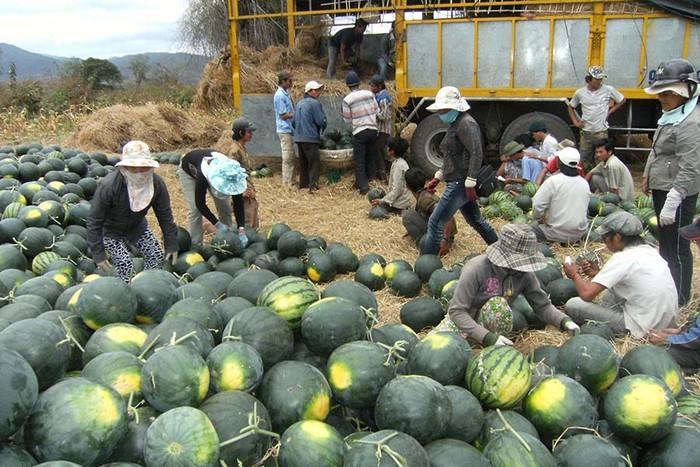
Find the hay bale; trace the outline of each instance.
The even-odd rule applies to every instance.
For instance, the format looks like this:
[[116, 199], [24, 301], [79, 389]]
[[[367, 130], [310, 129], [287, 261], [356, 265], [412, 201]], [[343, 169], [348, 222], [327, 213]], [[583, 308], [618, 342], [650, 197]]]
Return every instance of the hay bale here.
[[209, 147], [216, 141], [224, 127], [223, 123], [212, 117], [204, 115], [199, 116], [176, 107], [170, 104], [158, 104], [150, 103], [142, 106], [132, 106], [121, 104], [104, 108], [89, 115], [77, 125], [75, 132], [69, 136], [67, 144], [89, 150], [108, 150], [115, 151], [126, 142], [132, 140], [141, 140], [147, 143], [154, 152], [172, 151], [182, 147]]

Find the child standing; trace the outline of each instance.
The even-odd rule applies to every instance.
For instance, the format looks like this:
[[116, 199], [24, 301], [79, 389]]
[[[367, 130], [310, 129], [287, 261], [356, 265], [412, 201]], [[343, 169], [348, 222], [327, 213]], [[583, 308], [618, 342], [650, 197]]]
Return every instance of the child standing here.
[[389, 191], [383, 198], [373, 200], [372, 204], [381, 206], [391, 213], [396, 214], [400, 214], [406, 209], [410, 207], [412, 196], [406, 185], [404, 175], [408, 169], [408, 165], [404, 158], [409, 146], [407, 140], [400, 137], [393, 137], [389, 139], [387, 146], [387, 158], [391, 165], [389, 180]]

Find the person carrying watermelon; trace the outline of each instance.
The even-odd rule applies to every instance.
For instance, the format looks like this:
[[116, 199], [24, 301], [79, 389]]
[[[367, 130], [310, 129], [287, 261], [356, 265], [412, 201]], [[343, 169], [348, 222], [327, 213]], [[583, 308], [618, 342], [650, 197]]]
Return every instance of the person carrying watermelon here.
[[519, 295], [523, 294], [537, 315], [545, 322], [573, 335], [580, 333], [580, 327], [553, 305], [547, 293], [543, 290], [535, 272], [546, 267], [547, 262], [544, 256], [538, 249], [534, 233], [523, 224], [506, 224], [501, 230], [499, 240], [487, 247], [485, 254], [473, 258], [463, 266], [460, 276], [445, 318], [432, 332], [453, 331], [473, 340], [484, 346], [497, 345], [514, 345], [506, 335], [512, 331], [513, 319], [511, 305]]
[[[164, 180], [153, 171], [160, 164], [151, 157], [148, 145], [141, 141], [131, 141], [123, 147], [121, 161], [116, 164], [117, 169], [102, 179], [91, 201], [91, 206], [87, 221], [87, 239], [92, 252], [94, 261], [102, 272], [111, 275], [118, 275], [123, 281], [129, 281], [135, 274], [134, 261], [127, 245], [128, 241], [142, 253], [146, 270], [160, 267], [164, 259], [176, 263], [178, 254], [177, 227], [173, 218], [168, 190]], [[146, 216], [150, 208], [153, 209], [164, 237], [165, 253], [153, 231], [149, 228]]]
[[[650, 331], [647, 335], [649, 342], [655, 345], [668, 345], [669, 354], [678, 362], [684, 373], [689, 374], [697, 373], [700, 369], [700, 312], [696, 311], [690, 315], [685, 325], [681, 327], [672, 327], [661, 330], [654, 331]], [[700, 216], [693, 223], [685, 226], [680, 229], [680, 235], [686, 240], [695, 242], [700, 248]]]
[[[582, 261], [581, 270], [592, 279], [587, 281], [579, 272], [577, 264], [573, 262], [563, 264], [565, 275], [574, 281], [579, 297], [570, 298], [565, 305], [565, 311], [575, 322], [580, 323], [590, 320], [607, 323], [618, 334], [629, 332], [639, 338], [643, 337], [651, 330], [663, 329], [676, 324], [678, 316], [677, 294], [672, 276], [666, 263], [655, 248], [647, 244], [641, 236], [643, 225], [636, 216], [623, 210], [618, 210], [607, 216], [596, 230], [602, 237], [608, 249], [614, 253], [602, 268], [589, 261]], [[599, 294], [603, 294], [599, 303], [592, 302]]]

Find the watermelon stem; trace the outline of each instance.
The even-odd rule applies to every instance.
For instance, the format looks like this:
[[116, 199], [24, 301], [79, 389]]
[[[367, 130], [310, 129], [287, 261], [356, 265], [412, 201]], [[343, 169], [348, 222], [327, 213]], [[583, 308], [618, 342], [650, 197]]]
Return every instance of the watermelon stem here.
[[161, 337], [161, 334], [158, 334], [138, 356], [139, 360], [145, 360], [145, 357], [155, 345], [157, 340]]
[[381, 459], [383, 450], [394, 462], [398, 466], [403, 466], [407, 465], [407, 460], [401, 455], [389, 447], [386, 443], [400, 433], [394, 432], [388, 435], [382, 439], [377, 441], [369, 441], [361, 439], [356, 441], [358, 443], [362, 443], [376, 445], [377, 450], [376, 455], [377, 459]]
[[70, 343], [75, 345], [81, 352], [81, 353], [85, 353], [84, 349], [76, 338], [75, 338], [70, 329], [63, 318], [59, 317], [59, 320], [61, 324], [66, 332], [66, 337], [67, 339]]
[[171, 338], [170, 345], [177, 345], [195, 335], [196, 335], [196, 331], [190, 331], [192, 332], [188, 333], [181, 337], [176, 339], [176, 333], [174, 332]]
[[257, 403], [254, 403], [253, 412], [248, 413], [248, 425], [240, 430], [240, 434], [234, 437], [220, 443], [219, 446], [221, 448], [246, 438], [250, 436], [260, 434], [267, 435], [271, 437], [279, 439], [280, 435], [276, 433], [266, 430], [260, 428], [259, 425], [262, 419], [257, 414]]
[[498, 415], [507, 430], [511, 432], [525, 448], [528, 452], [532, 452], [532, 448], [529, 445], [515, 429], [510, 425], [502, 414], [500, 409], [496, 409]]
[[400, 353], [405, 351], [404, 346], [409, 343], [404, 340], [398, 340], [391, 346], [378, 342], [374, 342], [378, 345], [387, 350], [387, 358], [383, 365], [384, 366], [389, 366], [392, 362], [392, 358], [395, 364], [400, 360], [407, 360]]

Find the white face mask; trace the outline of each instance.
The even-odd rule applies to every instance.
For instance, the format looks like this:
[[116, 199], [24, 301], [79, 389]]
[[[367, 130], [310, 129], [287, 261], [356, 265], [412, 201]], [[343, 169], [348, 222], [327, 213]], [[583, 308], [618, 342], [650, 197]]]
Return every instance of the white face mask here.
[[132, 172], [124, 167], [120, 167], [120, 172], [126, 181], [130, 205], [130, 209], [134, 212], [139, 212], [148, 207], [151, 202], [154, 195], [154, 187], [153, 180], [154, 168], [144, 172]]

